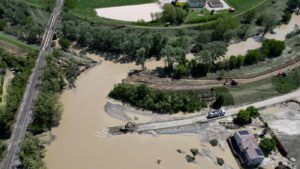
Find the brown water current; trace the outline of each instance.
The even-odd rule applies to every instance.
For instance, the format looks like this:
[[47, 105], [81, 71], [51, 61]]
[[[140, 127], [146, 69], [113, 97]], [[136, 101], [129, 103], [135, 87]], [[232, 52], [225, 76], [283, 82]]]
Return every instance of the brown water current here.
[[[233, 168], [239, 168], [227, 146], [225, 146], [225, 152], [218, 148], [213, 148], [206, 144], [200, 145], [199, 139], [192, 135], [187, 136], [179, 135], [162, 135], [158, 136], [131, 134], [121, 136], [107, 137], [103, 137], [101, 131], [106, 127], [118, 125], [124, 125], [124, 122], [113, 118], [105, 113], [104, 106], [107, 101], [107, 95], [114, 85], [122, 81], [130, 70], [138, 68], [135, 64], [118, 64], [108, 61], [101, 61], [103, 62], [80, 75], [77, 80], [75, 89], [65, 90], [61, 96], [61, 101], [64, 107], [63, 115], [59, 126], [53, 130], [53, 134], [57, 136], [57, 139], [47, 147], [47, 152], [45, 157], [45, 161], [49, 169], [97, 169], [101, 168], [106, 169], [158, 169], [162, 168], [171, 169], [188, 169], [199, 168], [208, 169], [220, 168], [213, 161], [205, 157], [197, 157], [195, 163], [186, 163], [185, 156], [191, 148], [210, 148], [214, 157], [221, 157], [225, 159], [225, 163]], [[248, 39], [247, 41], [234, 44], [229, 46], [229, 50], [226, 56], [241, 54], [245, 54], [247, 50], [252, 49], [259, 48], [261, 44], [253, 39]], [[283, 40], [286, 34], [290, 32], [294, 29], [295, 24], [300, 24], [300, 16], [293, 15], [292, 19], [289, 25], [284, 25], [275, 29], [276, 34], [272, 35], [267, 34], [267, 38], [274, 38], [279, 40]], [[152, 61], [146, 64], [148, 69], [153, 69], [158, 66], [162, 66], [163, 62]], [[175, 151], [181, 148], [185, 153], [180, 154]], [[100, 58], [94, 55], [88, 55], [92, 58], [97, 60]], [[159, 165], [156, 160], [161, 160]]]
[[[158, 136], [131, 134], [120, 136], [108, 137], [104, 137], [100, 131], [106, 127], [117, 125], [122, 125], [125, 123], [111, 117], [104, 112], [104, 106], [107, 101], [107, 95], [114, 85], [118, 83], [127, 76], [127, 72], [134, 68], [138, 68], [133, 64], [117, 64], [103, 60], [101, 64], [83, 73], [76, 82], [76, 88], [65, 91], [61, 96], [61, 101], [64, 107], [62, 119], [58, 128], [53, 129], [53, 134], [57, 136], [56, 140], [48, 146], [45, 161], [49, 169], [96, 169], [100, 168], [109, 169], [141, 169], [170, 168], [174, 169], [191, 168], [199, 168], [199, 165], [205, 168], [217, 168], [216, 164], [209, 160], [203, 157], [197, 157], [196, 163], [188, 164], [185, 159], [185, 154], [180, 154], [175, 151], [181, 149], [186, 152], [195, 147], [201, 149], [201, 146], [198, 138], [193, 136], [173, 135], [166, 135]], [[239, 168], [227, 147], [224, 148], [228, 151], [215, 150], [212, 152], [216, 155], [225, 158], [227, 163], [235, 168]], [[155, 63], [152, 62], [147, 64], [148, 68], [153, 68], [162, 64], [161, 62]], [[161, 160], [161, 164], [157, 164], [157, 160]], [[92, 54], [90, 58], [96, 58]]]

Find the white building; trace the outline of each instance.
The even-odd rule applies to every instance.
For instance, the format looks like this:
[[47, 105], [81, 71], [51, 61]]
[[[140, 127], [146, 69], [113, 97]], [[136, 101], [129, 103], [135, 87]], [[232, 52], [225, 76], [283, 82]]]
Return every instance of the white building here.
[[255, 137], [246, 130], [241, 130], [243, 131], [237, 131], [234, 135], [235, 141], [236, 141], [241, 153], [242, 157], [244, 160], [246, 165], [249, 166], [258, 166], [264, 159], [265, 158], [263, 153], [259, 146], [257, 145]]

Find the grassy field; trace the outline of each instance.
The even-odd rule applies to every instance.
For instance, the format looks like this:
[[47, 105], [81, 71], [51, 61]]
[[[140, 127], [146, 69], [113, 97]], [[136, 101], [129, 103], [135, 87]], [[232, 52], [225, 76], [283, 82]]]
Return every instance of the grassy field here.
[[38, 46], [30, 45], [26, 44], [26, 43], [21, 41], [14, 37], [6, 34], [2, 32], [0, 32], [0, 40], [2, 40], [10, 44], [25, 50], [31, 52], [36, 52], [38, 50]]
[[254, 7], [260, 3], [261, 3], [266, 0], [225, 0], [226, 2], [227, 3], [232, 7], [236, 9], [238, 12], [241, 11], [245, 11], [253, 7]]
[[273, 79], [270, 78], [266, 79], [251, 83], [238, 85], [237, 87], [228, 87], [229, 91], [233, 97], [234, 99], [235, 104], [239, 105], [237, 104], [249, 103], [262, 100], [279, 95], [279, 94], [276, 89], [272, 82], [272, 80]]

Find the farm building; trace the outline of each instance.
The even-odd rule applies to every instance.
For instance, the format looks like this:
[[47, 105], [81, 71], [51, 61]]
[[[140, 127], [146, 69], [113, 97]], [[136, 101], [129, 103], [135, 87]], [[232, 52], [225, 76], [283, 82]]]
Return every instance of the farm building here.
[[246, 130], [241, 130], [243, 131], [239, 131], [235, 132], [234, 137], [235, 140], [241, 153], [241, 155], [247, 166], [258, 166], [264, 159], [265, 158], [263, 153], [262, 151], [257, 144], [256, 141], [255, 137]]
[[212, 8], [223, 8], [223, 3], [219, 0], [209, 0], [208, 3], [208, 5]]

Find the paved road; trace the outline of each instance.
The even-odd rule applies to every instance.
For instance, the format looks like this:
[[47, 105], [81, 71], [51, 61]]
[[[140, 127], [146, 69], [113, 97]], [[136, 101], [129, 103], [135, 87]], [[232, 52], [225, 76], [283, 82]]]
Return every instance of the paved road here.
[[51, 43], [54, 33], [61, 11], [63, 4], [63, 0], [57, 0], [56, 6], [53, 10], [42, 40], [40, 51], [37, 58], [35, 65], [29, 78], [27, 86], [20, 106], [17, 113], [17, 116], [10, 140], [1, 168], [4, 169], [8, 169], [15, 168], [16, 158], [16, 154], [19, 149], [19, 144], [22, 138], [25, 134], [30, 117], [31, 113], [31, 110], [34, 98], [36, 92], [36, 88], [41, 70], [45, 65], [45, 58], [51, 46]]
[[[188, 125], [201, 122], [206, 122], [208, 121], [206, 117], [207, 116], [197, 116], [193, 117], [179, 120], [168, 121], [162, 122], [158, 122], [142, 124], [137, 124], [137, 132], [152, 130], [169, 128], [181, 126]], [[300, 97], [300, 89], [296, 91], [288, 94], [276, 97], [262, 101], [251, 104], [236, 107], [232, 108], [228, 108], [226, 111], [226, 115], [223, 118], [230, 116], [236, 115], [240, 109], [244, 109], [250, 106], [254, 106], [257, 108], [262, 108], [274, 105], [279, 104], [288, 100], [292, 99], [296, 99]]]

